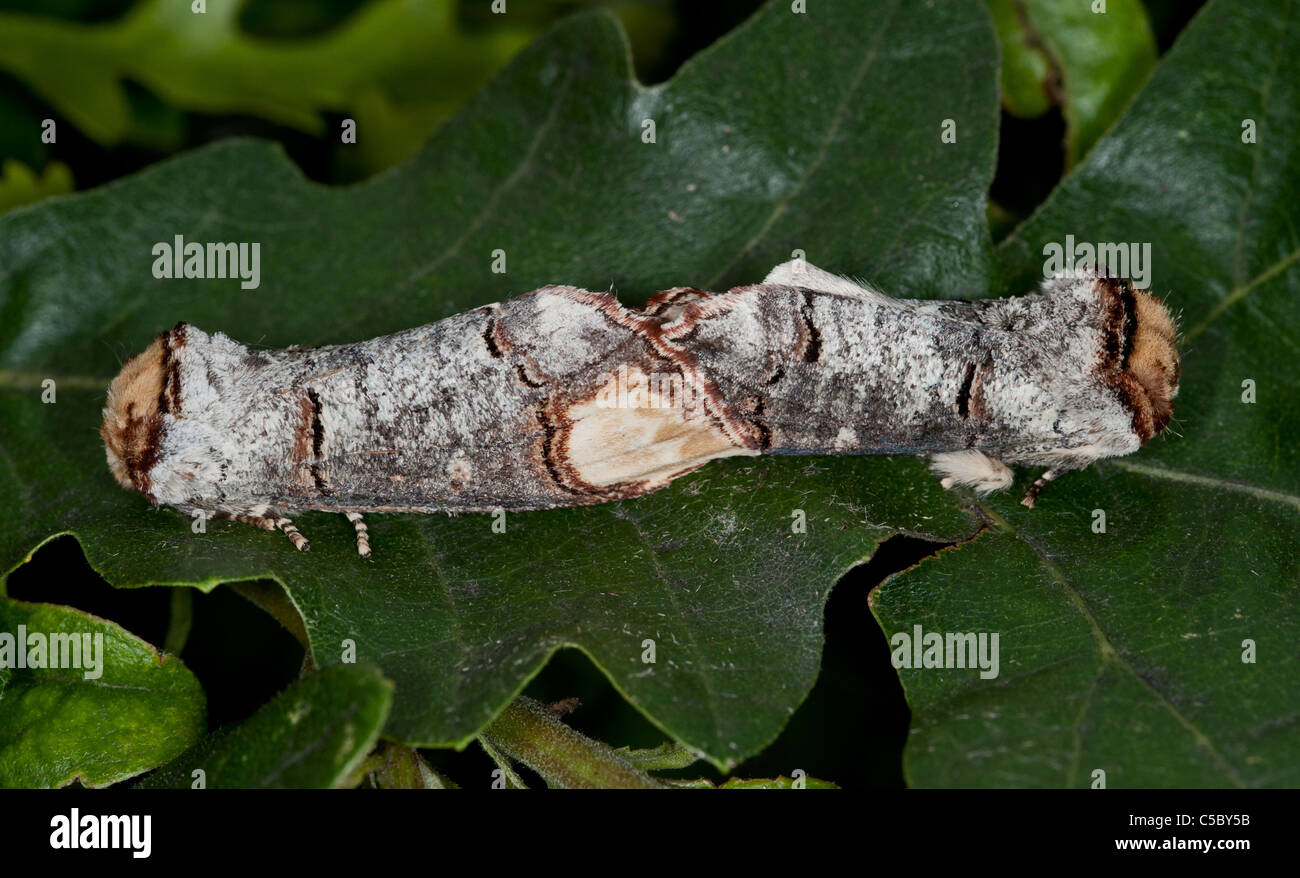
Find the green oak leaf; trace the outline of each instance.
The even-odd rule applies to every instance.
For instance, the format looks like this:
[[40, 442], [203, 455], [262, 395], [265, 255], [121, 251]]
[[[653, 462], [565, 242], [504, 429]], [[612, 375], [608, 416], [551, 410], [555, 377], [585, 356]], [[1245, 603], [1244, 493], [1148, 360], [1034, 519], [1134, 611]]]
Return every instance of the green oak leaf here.
[[[1300, 442], [1300, 371], [1294, 367], [1300, 330], [1300, 245], [1294, 220], [1300, 189], [1300, 13], [1290, 3], [1214, 0], [1192, 21], [1125, 116], [1030, 220], [999, 247], [1005, 290], [1022, 290], [1042, 275], [1044, 246], [1072, 233], [1077, 241], [1150, 243], [1152, 289], [1182, 313], [1183, 371], [1173, 434], [1136, 454], [1054, 482], [1032, 512], [1003, 497], [985, 505], [994, 528], [890, 581], [872, 597], [885, 632], [1000, 632], [1001, 671], [994, 681], [969, 670], [910, 669], [901, 672], [914, 721], [904, 767], [911, 784], [923, 786], [1093, 786], [1100, 770], [1112, 787], [1295, 786], [1300, 783], [1300, 669], [1295, 635], [1300, 622]], [[1257, 127], [1257, 143], [1243, 138], [1247, 118]]]
[[356, 785], [365, 757], [375, 745], [391, 705], [392, 686], [373, 665], [335, 665], [312, 674], [288, 687], [244, 722], [218, 730], [137, 785], [142, 788], [192, 788], [202, 778], [202, 788], [336, 788]]
[[1050, 89], [1054, 83], [1052, 65], [1041, 39], [1033, 30], [1027, 17], [1024, 4], [1013, 0], [985, 0], [998, 32], [1002, 58], [1002, 97], [1005, 108], [1015, 117], [1034, 118], [1047, 112], [1053, 105]]
[[0, 787], [60, 787], [76, 782], [88, 787], [103, 787], [157, 767], [187, 748], [205, 732], [205, 698], [200, 684], [178, 658], [157, 652], [152, 646], [113, 623], [69, 607], [18, 601], [0, 595], [0, 633], [17, 637], [22, 625], [29, 636], [57, 634], [102, 637], [102, 669], [81, 668], [0, 668]]
[[[770, 743], [811, 688], [819, 668], [824, 600], [835, 580], [893, 532], [944, 540], [970, 537], [978, 521], [914, 459], [761, 459], [719, 461], [647, 498], [604, 506], [510, 515], [505, 533], [494, 533], [490, 516], [372, 516], [373, 560], [360, 560], [342, 516], [301, 514], [313, 551], [298, 554], [281, 535], [217, 520], [196, 535], [188, 518], [149, 506], [111, 481], [96, 434], [105, 387], [123, 359], [180, 319], [267, 345], [339, 343], [402, 329], [558, 281], [604, 290], [615, 281], [631, 303], [683, 282], [714, 289], [755, 281], [798, 248], [816, 263], [866, 276], [902, 295], [977, 295], [992, 283], [995, 265], [983, 213], [994, 164], [998, 107], [995, 34], [981, 6], [956, 2], [921, 5], [897, 1], [877, 4], [866, 21], [857, 3], [824, 1], [806, 16], [775, 2], [654, 89], [634, 81], [621, 29], [607, 12], [575, 15], [525, 51], [407, 164], [364, 184], [334, 190], [308, 182], [274, 146], [240, 140], [203, 149], [97, 190], [0, 218], [0, 488], [0, 555], [11, 565], [57, 533], [75, 533], [93, 567], [118, 587], [276, 579], [302, 614], [316, 665], [338, 663], [349, 648], [397, 684], [385, 736], [413, 746], [466, 745], [565, 645], [581, 649], [662, 729], [725, 769]], [[190, 240], [261, 242], [261, 288], [247, 292], [232, 280], [155, 280], [150, 248], [179, 234]], [[56, 378], [58, 403], [41, 404], [42, 381]], [[940, 141], [946, 118], [958, 120], [958, 144]], [[490, 270], [496, 249], [506, 250], [508, 273]], [[653, 118], [657, 140], [643, 142], [644, 120]]]
[[1066, 167], [1073, 167], [1123, 111], [1147, 79], [1156, 62], [1156, 44], [1142, 0], [1106, 0], [1103, 8], [1088, 0], [1051, 0], [1042, 3], [1025, 0], [987, 0], [1002, 43], [1003, 102], [1011, 114], [1031, 118], [1045, 113], [1053, 104], [1060, 105], [1066, 124]]

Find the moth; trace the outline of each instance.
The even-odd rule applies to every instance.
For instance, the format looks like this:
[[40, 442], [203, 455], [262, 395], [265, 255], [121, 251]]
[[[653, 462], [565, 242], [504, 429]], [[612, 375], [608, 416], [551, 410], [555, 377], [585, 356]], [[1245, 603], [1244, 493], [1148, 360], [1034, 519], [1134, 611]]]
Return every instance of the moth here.
[[655, 294], [643, 308], [624, 307], [612, 294], [554, 285], [409, 330], [349, 345], [259, 350], [180, 322], [127, 362], [108, 390], [101, 431], [113, 477], [157, 504], [282, 530], [300, 551], [309, 546], [290, 516], [301, 509], [340, 512], [353, 522], [359, 554], [371, 554], [364, 513], [526, 510], [594, 504], [645, 495], [715, 459], [735, 456], [881, 454], [927, 456], [945, 488], [968, 487], [982, 494], [1011, 486], [1011, 464], [1045, 468], [1023, 499], [1027, 507], [1050, 480], [1103, 458], [1132, 453], [1168, 426], [1181, 372], [1174, 321], [1160, 299], [1095, 269], [1058, 275], [1023, 297], [972, 301], [903, 301], [797, 260], [776, 267], [762, 282], [717, 294], [682, 286]]

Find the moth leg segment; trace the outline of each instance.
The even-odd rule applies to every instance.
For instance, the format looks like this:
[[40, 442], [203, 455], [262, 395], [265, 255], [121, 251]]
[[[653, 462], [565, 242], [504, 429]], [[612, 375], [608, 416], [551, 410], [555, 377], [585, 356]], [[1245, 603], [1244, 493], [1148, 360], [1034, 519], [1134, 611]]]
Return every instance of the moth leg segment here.
[[275, 519], [265, 515], [242, 514], [219, 511], [210, 512], [210, 517], [252, 525], [261, 529], [271, 531], [276, 529]]
[[269, 531], [280, 530], [286, 534], [298, 551], [305, 551], [309, 549], [309, 541], [299, 532], [290, 519], [269, 514], [249, 514], [218, 511], [212, 513], [212, 517], [252, 525], [261, 529]]
[[1021, 501], [1022, 505], [1028, 508], [1034, 508], [1036, 499], [1046, 485], [1067, 471], [1067, 468], [1061, 467], [1054, 467], [1043, 473], [1032, 485]]
[[930, 470], [941, 477], [941, 486], [947, 490], [959, 486], [968, 486], [981, 496], [1009, 487], [1013, 481], [1012, 471], [1001, 461], [990, 457], [977, 450], [968, 449], [936, 454], [931, 457]]
[[309, 541], [305, 538], [288, 518], [281, 517], [274, 520], [274, 526], [283, 532], [291, 541], [298, 551], [305, 551], [309, 549]]
[[368, 528], [363, 519], [363, 515], [358, 512], [348, 512], [344, 515], [353, 525], [355, 530], [357, 550], [360, 557], [365, 558], [369, 558], [371, 554], [368, 532]]

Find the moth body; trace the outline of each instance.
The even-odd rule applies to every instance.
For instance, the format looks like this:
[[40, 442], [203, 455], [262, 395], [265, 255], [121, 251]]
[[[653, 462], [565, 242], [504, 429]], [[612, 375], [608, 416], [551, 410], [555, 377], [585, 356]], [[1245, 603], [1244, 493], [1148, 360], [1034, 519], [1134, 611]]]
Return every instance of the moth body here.
[[300, 550], [308, 545], [288, 516], [295, 510], [336, 510], [354, 522], [360, 554], [370, 554], [366, 512], [476, 512], [584, 505], [641, 496], [719, 457], [765, 454], [906, 454], [930, 457], [946, 488], [966, 485], [984, 493], [1011, 485], [1010, 464], [1047, 467], [1025, 502], [1060, 472], [1133, 451], [1167, 426], [1180, 373], [1173, 324], [1160, 301], [1117, 280], [1089, 272], [1050, 279], [1037, 294], [1011, 299], [960, 302], [896, 300], [800, 262], [777, 267], [763, 283], [713, 295], [686, 287], [658, 293], [643, 309], [624, 308], [612, 295], [556, 285], [407, 331], [349, 345], [261, 351], [181, 323], [127, 363], [110, 388], [101, 431], [116, 480], [158, 504], [215, 514], [285, 531]]

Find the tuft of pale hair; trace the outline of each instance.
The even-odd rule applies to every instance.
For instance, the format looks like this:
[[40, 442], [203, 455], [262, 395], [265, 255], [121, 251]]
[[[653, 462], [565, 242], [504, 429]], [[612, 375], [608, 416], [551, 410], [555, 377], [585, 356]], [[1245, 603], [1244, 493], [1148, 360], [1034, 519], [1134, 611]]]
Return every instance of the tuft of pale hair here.
[[143, 352], [129, 359], [110, 385], [99, 434], [105, 443], [108, 465], [115, 479], [125, 488], [135, 490], [139, 488], [130, 475], [138, 468], [150, 444], [150, 425], [158, 413], [159, 401], [166, 377], [164, 369], [164, 339], [160, 336]]
[[1134, 376], [1142, 387], [1152, 407], [1152, 418], [1159, 433], [1168, 423], [1172, 413], [1172, 400], [1178, 393], [1181, 368], [1177, 348], [1177, 331], [1169, 310], [1159, 299], [1138, 289], [1135, 298], [1135, 313], [1137, 326], [1128, 363], [1128, 372]]
[[957, 486], [969, 486], [982, 496], [1009, 487], [1013, 481], [1012, 472], [1005, 464], [974, 449], [944, 452], [931, 456], [930, 470], [941, 477], [941, 486], [947, 490]]
[[1172, 418], [1172, 400], [1177, 395], [1181, 368], [1177, 347], [1177, 330], [1170, 312], [1160, 299], [1119, 279], [1102, 278], [1097, 282], [1102, 304], [1102, 331], [1098, 339], [1102, 342], [1101, 373], [1133, 415], [1133, 429], [1142, 444], [1166, 428]]
[[906, 303], [893, 299], [868, 285], [829, 272], [800, 259], [792, 259], [775, 267], [767, 274], [762, 283], [766, 285], [788, 286], [809, 289], [825, 293], [897, 307], [907, 307]]

